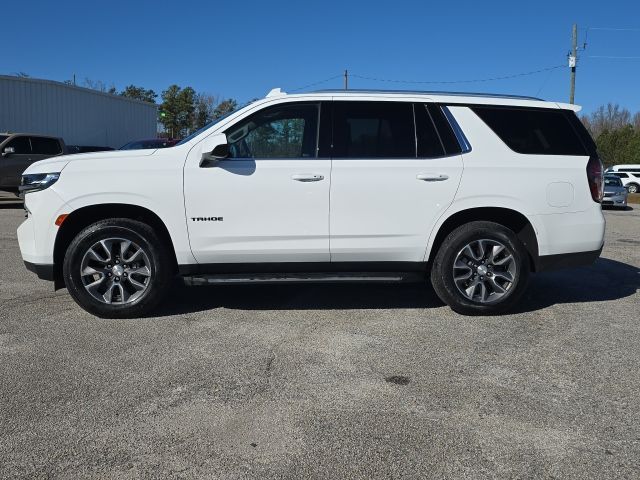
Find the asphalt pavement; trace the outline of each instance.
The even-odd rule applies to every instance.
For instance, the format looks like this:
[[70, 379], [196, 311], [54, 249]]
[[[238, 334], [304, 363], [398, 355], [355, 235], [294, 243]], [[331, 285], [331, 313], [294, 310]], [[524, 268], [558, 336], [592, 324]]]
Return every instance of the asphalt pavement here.
[[591, 267], [535, 275], [519, 311], [497, 317], [463, 317], [441, 304], [428, 285], [251, 286], [176, 288], [154, 317], [131, 320], [101, 320], [83, 312], [68, 295], [24, 270], [15, 232], [24, 215], [18, 202], [0, 201], [0, 478], [316, 478], [327, 479], [350, 478], [640, 478], [640, 210], [607, 211], [607, 241], [601, 258]]

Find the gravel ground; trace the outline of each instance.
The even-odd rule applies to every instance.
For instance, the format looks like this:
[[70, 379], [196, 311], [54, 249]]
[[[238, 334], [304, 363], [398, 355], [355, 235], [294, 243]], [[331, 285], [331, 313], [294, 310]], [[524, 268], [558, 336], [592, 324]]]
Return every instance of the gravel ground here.
[[607, 242], [601, 259], [592, 267], [535, 275], [520, 311], [505, 316], [472, 318], [456, 315], [439, 302], [427, 286], [254, 286], [179, 288], [155, 318], [131, 320], [99, 320], [77, 308], [64, 290], [57, 292], [23, 268], [14, 231], [24, 216], [20, 206], [3, 200], [0, 209], [0, 478], [463, 478], [636, 478], [640, 477], [640, 329], [638, 324], [640, 273], [640, 210], [607, 211]]

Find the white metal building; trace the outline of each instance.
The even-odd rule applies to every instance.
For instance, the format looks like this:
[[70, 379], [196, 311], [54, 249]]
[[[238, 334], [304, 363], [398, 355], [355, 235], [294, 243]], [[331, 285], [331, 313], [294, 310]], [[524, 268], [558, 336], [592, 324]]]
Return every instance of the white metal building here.
[[157, 127], [157, 108], [154, 104], [53, 81], [0, 75], [0, 132], [24, 132], [62, 137], [67, 145], [106, 146], [117, 148], [132, 140], [156, 137]]

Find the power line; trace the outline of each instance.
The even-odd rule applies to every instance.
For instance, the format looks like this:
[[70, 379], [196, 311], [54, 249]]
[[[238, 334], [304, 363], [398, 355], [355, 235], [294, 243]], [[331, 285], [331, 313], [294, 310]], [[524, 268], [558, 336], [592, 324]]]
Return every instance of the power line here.
[[587, 56], [587, 58], [594, 58], [613, 59], [640, 59], [640, 56], [617, 56], [597, 55], [590, 55], [592, 56]]
[[539, 96], [542, 91], [546, 86], [549, 80], [553, 74], [556, 70], [550, 70], [546, 76], [544, 80], [534, 96], [535, 97], [539, 97]]
[[[494, 77], [478, 79], [450, 80], [446, 81], [433, 81], [411, 80], [389, 79], [348, 73], [350, 77], [357, 78], [364, 80], [392, 83], [417, 84], [448, 84], [471, 83], [477, 83], [503, 80], [515, 78], [547, 72], [551, 72], [560, 68], [567, 67], [563, 64], [548, 67], [532, 71]], [[342, 73], [337, 75], [293, 89], [288, 89], [289, 92], [296, 92], [343, 77], [346, 74]]]
[[548, 67], [533, 71], [494, 77], [478, 79], [453, 80], [451, 81], [429, 81], [388, 79], [372, 77], [355, 74], [351, 74], [352, 77], [373, 81], [393, 83], [420, 84], [447, 84], [470, 83], [476, 83], [502, 80], [537, 74], [565, 67], [567, 65], [564, 64]]
[[585, 50], [588, 43], [588, 35], [590, 30], [599, 31], [606, 31], [629, 32], [640, 32], [640, 28], [636, 28], [604, 27], [587, 27], [585, 31], [585, 35], [582, 49]]
[[306, 89], [310, 87], [322, 84], [338, 78], [343, 76], [345, 74], [340, 74], [333, 76], [326, 79], [311, 83], [301, 87], [289, 90], [290, 92], [294, 92]]
[[640, 28], [626, 28], [606, 27], [588, 27], [586, 31], [593, 30], [616, 31], [633, 31], [640, 32]]

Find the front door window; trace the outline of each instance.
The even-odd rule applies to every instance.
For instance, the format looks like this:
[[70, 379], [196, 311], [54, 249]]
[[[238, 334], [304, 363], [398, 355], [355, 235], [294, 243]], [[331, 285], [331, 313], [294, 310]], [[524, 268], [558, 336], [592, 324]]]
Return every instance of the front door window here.
[[317, 137], [319, 108], [317, 104], [287, 104], [264, 109], [233, 127], [226, 132], [230, 153], [229, 158], [253, 158], [257, 159], [282, 158], [315, 158], [317, 149]]

